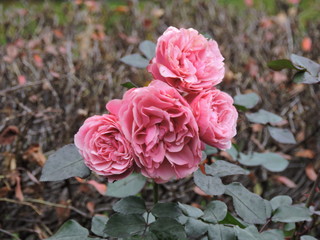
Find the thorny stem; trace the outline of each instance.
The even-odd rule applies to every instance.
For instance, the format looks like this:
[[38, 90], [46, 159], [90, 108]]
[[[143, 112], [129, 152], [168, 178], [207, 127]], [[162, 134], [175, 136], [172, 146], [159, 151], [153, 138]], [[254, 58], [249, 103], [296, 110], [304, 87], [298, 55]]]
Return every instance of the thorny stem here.
[[158, 194], [159, 186], [155, 181], [153, 184], [153, 200], [155, 205], [158, 201], [158, 196], [159, 198]]
[[271, 218], [269, 218], [266, 223], [262, 226], [259, 232], [260, 233], [264, 231], [267, 227], [271, 221]]

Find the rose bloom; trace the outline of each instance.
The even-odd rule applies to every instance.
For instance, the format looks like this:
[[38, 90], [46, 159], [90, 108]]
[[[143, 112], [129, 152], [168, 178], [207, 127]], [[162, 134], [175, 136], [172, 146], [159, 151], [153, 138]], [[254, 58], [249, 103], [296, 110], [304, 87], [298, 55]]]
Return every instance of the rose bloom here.
[[192, 28], [186, 29], [178, 29], [174, 27], [169, 27], [158, 40], [156, 48], [156, 54], [155, 56], [147, 68], [149, 72], [153, 75], [154, 79], [158, 79], [168, 83], [171, 86], [176, 88], [181, 92], [199, 92], [204, 90], [208, 90], [222, 81], [225, 72], [223, 60], [224, 59], [219, 50], [217, 42], [213, 40], [208, 40], [202, 35]]
[[217, 89], [213, 89], [208, 91], [202, 92], [197, 95], [188, 95], [186, 98], [190, 104], [199, 127], [200, 133], [200, 139], [207, 144], [211, 146], [216, 147], [220, 149], [227, 149], [231, 147], [231, 140], [236, 134], [236, 126], [238, 115], [237, 109], [233, 106], [233, 100], [228, 94]]
[[117, 115], [124, 134], [131, 143], [136, 156], [135, 162], [141, 169], [142, 174], [155, 180], [156, 182], [161, 183], [174, 179], [182, 178], [192, 173], [196, 170], [201, 159], [201, 142], [199, 138], [199, 129], [190, 107], [184, 98], [180, 95], [178, 91], [161, 81], [154, 80], [148, 87], [131, 89], [126, 92], [122, 100], [112, 100], [107, 104], [107, 108], [111, 113]]
[[101, 116], [93, 116], [87, 119], [81, 127], [74, 137], [74, 142], [80, 153], [83, 157], [86, 165], [96, 173], [107, 177], [109, 181], [119, 180], [129, 175], [133, 170], [134, 162], [130, 143], [126, 140], [117, 121], [116, 116], [105, 114]]

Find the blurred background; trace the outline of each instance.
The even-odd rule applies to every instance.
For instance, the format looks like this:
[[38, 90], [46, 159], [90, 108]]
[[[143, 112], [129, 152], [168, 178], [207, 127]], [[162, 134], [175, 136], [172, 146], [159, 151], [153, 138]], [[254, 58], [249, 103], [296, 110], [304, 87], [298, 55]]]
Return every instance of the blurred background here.
[[[293, 73], [289, 71], [274, 72], [267, 68], [267, 62], [276, 59], [287, 58], [293, 53], [307, 57], [320, 63], [320, 0], [184, 0], [164, 1], [122, 0], [90, 1], [81, 0], [67, 1], [30, 1], [0, 0], [0, 224], [0, 240], [21, 239], [25, 240], [44, 239], [51, 235], [66, 219], [73, 218], [89, 228], [92, 214], [108, 214], [115, 199], [101, 195], [108, 189], [104, 178], [91, 176], [92, 182], [88, 183], [73, 179], [61, 182], [39, 183], [41, 168], [52, 151], [73, 141], [73, 136], [86, 118], [95, 114], [106, 113], [105, 105], [111, 98], [121, 98], [125, 88], [120, 84], [131, 81], [140, 86], [151, 80], [151, 76], [146, 70], [134, 68], [121, 63], [119, 59], [126, 55], [138, 52], [138, 44], [144, 40], [155, 41], [169, 26], [193, 28], [218, 42], [226, 63], [226, 75], [219, 87], [233, 96], [240, 93], [256, 92], [262, 99], [258, 106], [282, 116], [286, 120], [282, 124], [294, 133], [297, 144], [289, 146], [274, 142], [262, 125], [249, 123], [243, 114], [239, 114], [238, 133], [235, 141], [242, 152], [257, 151], [271, 151], [280, 153], [290, 161], [290, 166], [285, 172], [274, 174], [259, 168], [253, 169], [249, 178], [239, 179], [250, 189], [268, 199], [275, 195], [288, 194], [297, 202], [305, 201], [307, 193], [310, 189], [315, 178], [315, 173], [320, 166], [319, 154], [320, 150], [319, 117], [320, 103], [319, 84], [313, 85], [294, 84], [291, 79]], [[195, 188], [192, 179], [170, 182], [160, 188], [161, 200], [189, 203], [199, 206], [209, 199]], [[141, 194], [145, 199], [151, 199], [151, 186], [147, 185]], [[229, 158], [225, 152], [218, 152], [219, 158]]]

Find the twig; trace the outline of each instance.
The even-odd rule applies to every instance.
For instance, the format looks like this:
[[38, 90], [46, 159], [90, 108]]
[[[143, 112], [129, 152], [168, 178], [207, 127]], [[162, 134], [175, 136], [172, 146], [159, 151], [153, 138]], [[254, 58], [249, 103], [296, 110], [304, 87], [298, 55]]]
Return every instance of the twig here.
[[264, 231], [267, 227], [271, 221], [271, 218], [269, 218], [266, 223], [262, 226], [259, 232], [260, 233]]
[[5, 229], [0, 229], [0, 232], [4, 233], [12, 237], [17, 240], [21, 240], [21, 239], [8, 231], [4, 230]]
[[41, 214], [40, 210], [35, 207], [35, 206], [28, 202], [24, 201], [19, 201], [7, 198], [0, 198], [0, 203], [1, 201], [8, 202], [18, 204], [25, 205], [31, 207], [38, 215], [42, 215]]

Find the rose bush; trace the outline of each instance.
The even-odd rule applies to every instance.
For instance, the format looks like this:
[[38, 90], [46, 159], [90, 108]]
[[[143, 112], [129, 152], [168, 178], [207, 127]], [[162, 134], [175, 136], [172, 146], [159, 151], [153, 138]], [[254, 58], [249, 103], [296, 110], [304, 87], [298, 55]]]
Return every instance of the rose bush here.
[[174, 27], [169, 27], [158, 40], [156, 48], [156, 54], [147, 69], [151, 73], [155, 79], [161, 80], [167, 83], [181, 92], [198, 92], [209, 89], [221, 82], [224, 76], [224, 59], [219, 50], [218, 45], [215, 40], [208, 40], [202, 35], [192, 28], [188, 29], [178, 29]]
[[99, 174], [107, 177], [109, 181], [119, 180], [129, 175], [133, 171], [134, 165], [133, 156], [131, 146], [124, 136], [118, 123], [117, 118], [113, 115], [105, 114], [101, 116], [93, 116], [87, 119], [76, 134], [74, 140], [76, 146], [83, 157], [86, 165], [92, 170]]
[[132, 148], [136, 156], [135, 160], [142, 174], [153, 179], [158, 183], [167, 181], [174, 178], [182, 178], [192, 173], [196, 170], [201, 159], [201, 142], [199, 138], [199, 132], [197, 123], [193, 115], [189, 105], [179, 92], [165, 83], [154, 79], [148, 87], [131, 89], [125, 93], [122, 100], [112, 100], [107, 105], [107, 109], [113, 114], [117, 116], [125, 137], [131, 142]]
[[194, 94], [189, 94], [186, 98], [190, 104], [199, 127], [200, 135], [200, 139], [207, 144], [220, 149], [227, 149], [231, 147], [231, 140], [236, 134], [236, 126], [238, 115], [237, 109], [233, 106], [233, 100], [228, 94], [221, 91], [217, 89], [213, 89], [208, 91], [202, 92], [196, 95]]

